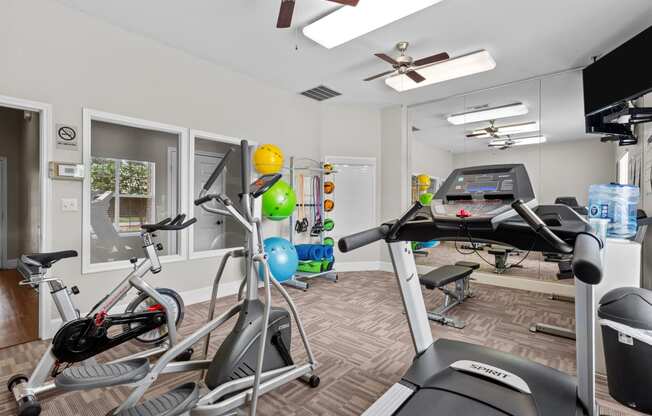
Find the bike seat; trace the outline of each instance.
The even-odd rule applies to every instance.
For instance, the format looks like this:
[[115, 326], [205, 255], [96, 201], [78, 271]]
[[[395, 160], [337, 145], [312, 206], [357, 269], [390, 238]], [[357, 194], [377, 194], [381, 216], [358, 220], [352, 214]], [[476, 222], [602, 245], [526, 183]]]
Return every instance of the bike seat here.
[[29, 261], [25, 262], [35, 267], [36, 266], [46, 268], [50, 268], [52, 264], [61, 259], [68, 258], [77, 257], [78, 255], [77, 251], [73, 250], [64, 250], [66, 251], [61, 251], [45, 253], [37, 253], [21, 256]]

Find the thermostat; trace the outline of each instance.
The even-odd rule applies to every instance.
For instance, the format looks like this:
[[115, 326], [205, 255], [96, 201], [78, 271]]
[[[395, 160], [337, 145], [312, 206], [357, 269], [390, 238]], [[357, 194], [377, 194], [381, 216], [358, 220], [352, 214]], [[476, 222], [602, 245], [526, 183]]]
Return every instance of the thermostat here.
[[49, 164], [49, 176], [51, 179], [72, 180], [82, 180], [84, 177], [84, 165], [64, 162], [59, 162], [51, 161]]

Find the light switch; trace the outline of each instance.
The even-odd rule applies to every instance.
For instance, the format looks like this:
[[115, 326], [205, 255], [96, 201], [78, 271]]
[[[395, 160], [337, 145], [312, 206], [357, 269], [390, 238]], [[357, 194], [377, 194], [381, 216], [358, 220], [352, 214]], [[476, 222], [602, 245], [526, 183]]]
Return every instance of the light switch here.
[[64, 198], [61, 200], [62, 204], [62, 211], [78, 211], [78, 200], [73, 198]]

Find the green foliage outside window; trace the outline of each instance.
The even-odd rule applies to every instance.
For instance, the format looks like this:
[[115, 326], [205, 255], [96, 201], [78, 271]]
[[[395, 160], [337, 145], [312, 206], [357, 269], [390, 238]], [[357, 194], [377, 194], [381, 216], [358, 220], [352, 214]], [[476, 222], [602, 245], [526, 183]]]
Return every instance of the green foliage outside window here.
[[149, 179], [150, 174], [149, 163], [145, 162], [140, 162], [126, 161], [122, 160], [120, 164], [120, 195], [128, 195], [149, 196]]
[[[120, 172], [120, 188], [119, 190], [121, 195], [141, 196], [150, 196], [150, 162], [143, 162], [122, 160], [118, 161]], [[115, 192], [116, 176], [116, 161], [112, 159], [94, 158], [91, 165], [91, 191], [94, 193], [102, 193], [108, 191]]]

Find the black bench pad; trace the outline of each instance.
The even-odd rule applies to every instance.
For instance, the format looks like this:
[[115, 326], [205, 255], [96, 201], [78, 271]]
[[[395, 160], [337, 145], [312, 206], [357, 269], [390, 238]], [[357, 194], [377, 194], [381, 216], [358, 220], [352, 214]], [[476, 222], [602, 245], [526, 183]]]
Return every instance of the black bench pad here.
[[448, 284], [464, 278], [468, 276], [473, 272], [472, 268], [453, 265], [445, 265], [433, 270], [422, 276], [420, 276], [420, 281], [422, 285], [431, 290], [437, 288], [442, 287]]
[[480, 268], [480, 264], [475, 262], [463, 261], [459, 261], [455, 263], [455, 266], [466, 267], [476, 270]]

